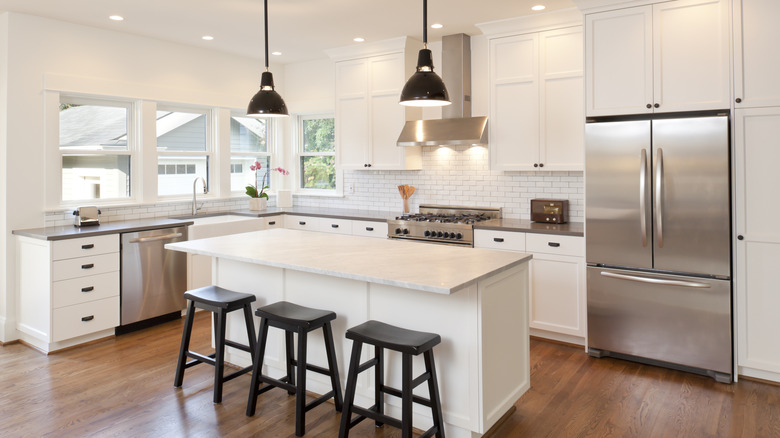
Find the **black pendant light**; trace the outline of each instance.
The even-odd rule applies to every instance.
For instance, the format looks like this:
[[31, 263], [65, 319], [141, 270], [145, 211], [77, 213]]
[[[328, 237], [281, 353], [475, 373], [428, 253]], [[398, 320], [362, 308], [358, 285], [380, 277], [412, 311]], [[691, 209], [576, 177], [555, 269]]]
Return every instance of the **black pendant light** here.
[[406, 83], [402, 91], [400, 101], [400, 105], [421, 107], [432, 106], [443, 106], [451, 104], [448, 93], [443, 81], [433, 70], [432, 52], [427, 48], [427, 0], [423, 0], [423, 38], [424, 46], [418, 55], [418, 60], [416, 71], [409, 79]]
[[268, 26], [268, 9], [267, 0], [264, 0], [264, 18], [265, 40], [265, 72], [262, 72], [260, 89], [252, 98], [248, 106], [247, 113], [248, 117], [264, 118], [271, 117], [285, 117], [289, 115], [287, 108], [283, 99], [275, 90], [272, 73], [269, 71]]

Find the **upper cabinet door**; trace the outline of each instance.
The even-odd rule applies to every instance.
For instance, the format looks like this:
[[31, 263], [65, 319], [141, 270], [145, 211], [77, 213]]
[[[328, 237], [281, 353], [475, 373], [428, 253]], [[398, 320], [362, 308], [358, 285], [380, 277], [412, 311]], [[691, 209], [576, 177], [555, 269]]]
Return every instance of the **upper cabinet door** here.
[[735, 58], [734, 71], [735, 78], [734, 95], [736, 108], [780, 106], [780, 58], [777, 54], [777, 44], [780, 39], [780, 27], [776, 21], [780, 14], [780, 0], [734, 0], [734, 39]]
[[654, 65], [654, 112], [668, 112], [723, 109], [730, 107], [729, 75], [729, 19], [728, 2], [724, 0], [680, 0], [653, 5]]
[[490, 43], [490, 81], [491, 85], [490, 136], [490, 150], [491, 168], [497, 170], [534, 170], [533, 164], [539, 164], [539, 139], [540, 135], [539, 118], [539, 104], [538, 33], [493, 39]]
[[586, 114], [590, 116], [651, 113], [653, 97], [653, 73], [652, 6], [645, 6], [587, 15], [585, 20], [586, 26], [586, 95], [587, 103]]
[[342, 169], [354, 169], [363, 168], [365, 163], [369, 162], [366, 145], [369, 141], [368, 114], [369, 109], [368, 88], [368, 61], [363, 59], [336, 63], [336, 96], [335, 132], [337, 148], [338, 164]]
[[369, 60], [370, 84], [369, 90], [370, 100], [370, 138], [369, 161], [371, 169], [382, 170], [405, 169], [405, 148], [396, 146], [398, 136], [405, 123], [405, 107], [399, 104], [399, 99], [404, 83], [404, 53], [399, 53], [374, 57]]

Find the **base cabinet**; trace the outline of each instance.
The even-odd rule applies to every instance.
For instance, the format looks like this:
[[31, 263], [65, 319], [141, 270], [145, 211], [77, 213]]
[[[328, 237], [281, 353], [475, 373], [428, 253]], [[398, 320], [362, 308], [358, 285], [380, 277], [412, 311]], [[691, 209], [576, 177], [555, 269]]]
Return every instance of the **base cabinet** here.
[[533, 257], [530, 263], [530, 287], [529, 324], [532, 335], [564, 342], [586, 346], [587, 314], [584, 245], [584, 237], [519, 232], [484, 230], [476, 229], [475, 234], [475, 248], [507, 250], [531, 253]]

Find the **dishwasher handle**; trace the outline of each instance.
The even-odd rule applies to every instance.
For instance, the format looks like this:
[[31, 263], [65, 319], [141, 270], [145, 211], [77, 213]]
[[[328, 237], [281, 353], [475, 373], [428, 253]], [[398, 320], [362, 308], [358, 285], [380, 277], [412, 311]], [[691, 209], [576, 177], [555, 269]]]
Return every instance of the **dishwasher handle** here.
[[182, 237], [182, 233], [172, 233], [158, 236], [144, 237], [134, 238], [129, 240], [129, 243], [141, 243], [157, 241], [166, 240], [175, 238]]

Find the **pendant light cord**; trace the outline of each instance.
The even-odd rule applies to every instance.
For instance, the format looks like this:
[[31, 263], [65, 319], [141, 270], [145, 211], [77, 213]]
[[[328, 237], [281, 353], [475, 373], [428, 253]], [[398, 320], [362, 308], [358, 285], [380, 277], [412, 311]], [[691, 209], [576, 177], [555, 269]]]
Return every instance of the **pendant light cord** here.
[[427, 0], [423, 0], [423, 38], [424, 48], [428, 49], [427, 48]]
[[264, 28], [265, 36], [264, 34], [265, 40], [265, 67], [266, 71], [269, 71], [269, 51], [268, 46], [269, 48], [268, 39], [268, 15], [267, 11], [268, 9], [267, 0], [264, 0]]

